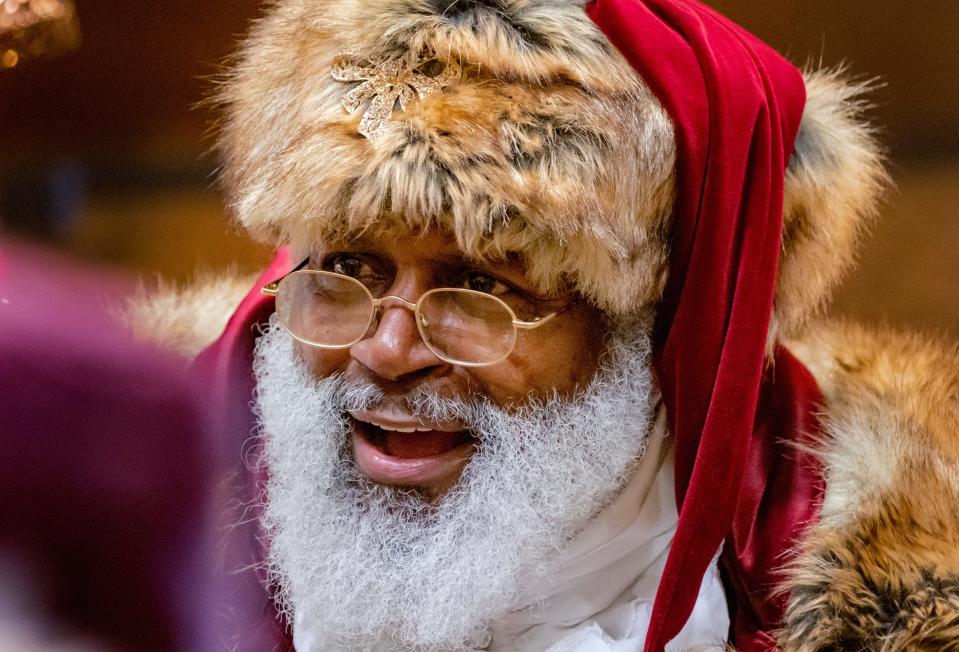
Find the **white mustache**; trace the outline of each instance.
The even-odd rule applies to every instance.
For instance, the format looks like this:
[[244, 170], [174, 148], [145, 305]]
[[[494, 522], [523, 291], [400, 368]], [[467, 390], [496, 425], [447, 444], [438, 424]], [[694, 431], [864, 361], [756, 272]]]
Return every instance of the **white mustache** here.
[[344, 412], [360, 411], [372, 409], [382, 403], [385, 395], [382, 389], [373, 383], [366, 381], [337, 382], [334, 378], [335, 385], [334, 394], [331, 398], [333, 404]]
[[[415, 387], [401, 397], [391, 397], [400, 401], [404, 410], [411, 416], [425, 423], [459, 422], [471, 429], [481, 424], [484, 420], [484, 416], [492, 405], [492, 401], [484, 395], [478, 393], [467, 397], [453, 397], [428, 387]], [[386, 399], [386, 394], [381, 387], [370, 381], [364, 380], [353, 380], [338, 383], [332, 400], [337, 407], [344, 412], [374, 411], [381, 407]]]

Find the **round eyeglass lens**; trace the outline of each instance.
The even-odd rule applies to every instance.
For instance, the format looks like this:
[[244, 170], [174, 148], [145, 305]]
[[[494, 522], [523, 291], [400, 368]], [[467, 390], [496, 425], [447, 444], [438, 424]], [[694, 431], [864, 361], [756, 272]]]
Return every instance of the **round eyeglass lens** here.
[[424, 338], [436, 352], [453, 361], [469, 364], [488, 364], [502, 359], [512, 350], [516, 337], [512, 315], [503, 303], [490, 295], [466, 290], [442, 290], [429, 293], [421, 299], [419, 327]]
[[346, 347], [364, 335], [370, 324], [373, 308], [370, 297], [363, 285], [352, 279], [323, 271], [303, 270], [290, 274], [281, 281], [277, 291], [276, 309], [280, 322], [297, 338], [314, 345], [330, 347]]

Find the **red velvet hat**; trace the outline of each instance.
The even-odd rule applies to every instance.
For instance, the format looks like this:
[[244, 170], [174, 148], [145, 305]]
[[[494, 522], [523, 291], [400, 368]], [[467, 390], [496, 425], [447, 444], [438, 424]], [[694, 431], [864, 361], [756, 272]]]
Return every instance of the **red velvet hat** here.
[[816, 429], [815, 410], [821, 398], [814, 380], [796, 359], [778, 347], [771, 367], [765, 353], [781, 248], [784, 177], [806, 101], [801, 73], [762, 42], [698, 2], [596, 0], [587, 11], [652, 88], [673, 119], [677, 141], [677, 183], [669, 283], [658, 316], [657, 375], [676, 440], [676, 492], [680, 518], [656, 601], [645, 650], [660, 650], [681, 629], [697, 598], [699, 581], [718, 546], [725, 541], [723, 563], [728, 587], [735, 593], [734, 643], [741, 650], [773, 648], [770, 632], [781, 619], [784, 603], [772, 597], [777, 571], [818, 509], [821, 486], [816, 462], [782, 443], [801, 441]]

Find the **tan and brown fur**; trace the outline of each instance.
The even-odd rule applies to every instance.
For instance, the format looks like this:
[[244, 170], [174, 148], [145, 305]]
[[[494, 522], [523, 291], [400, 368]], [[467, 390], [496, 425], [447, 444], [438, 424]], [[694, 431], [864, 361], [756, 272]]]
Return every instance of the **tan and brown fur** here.
[[[520, 252], [533, 279], [546, 289], [572, 274], [585, 292], [609, 308], [656, 300], [662, 287], [667, 248], [665, 221], [670, 204], [674, 150], [669, 120], [638, 78], [573, 2], [514, 2], [499, 15], [481, 16], [464, 24], [448, 20], [426, 0], [333, 2], [304, 0], [280, 3], [252, 31], [230, 81], [219, 95], [226, 114], [221, 141], [225, 175], [237, 219], [261, 240], [301, 243], [351, 234], [378, 226], [385, 215], [416, 228], [439, 227], [453, 234], [464, 252], [482, 259]], [[380, 136], [370, 140], [357, 133], [361, 114], [348, 115], [339, 102], [350, 86], [330, 78], [332, 58], [349, 48], [369, 57], [404, 57], [407, 62], [425, 51], [463, 66], [461, 78], [444, 92], [413, 102], [406, 112], [395, 114]], [[627, 274], [630, 280], [613, 289], [607, 279]]]
[[[418, 229], [437, 226], [453, 234], [464, 251], [479, 258], [518, 253], [525, 261], [530, 275], [545, 289], [567, 279], [602, 309], [620, 313], [656, 303], [665, 284], [675, 148], [670, 120], [644, 83], [584, 13], [582, 0], [498, 0], [492, 4], [459, 0], [455, 13], [436, 0], [288, 0], [276, 3], [254, 27], [218, 97], [224, 113], [220, 142], [226, 184], [235, 216], [257, 238], [276, 243], [304, 243], [357, 233], [398, 219]], [[809, 99], [786, 182], [785, 246], [776, 301], [774, 331], [794, 334], [819, 307], [854, 257], [854, 245], [873, 212], [885, 178], [880, 151], [860, 115], [859, 86], [847, 84], [836, 73], [807, 73]], [[339, 103], [351, 86], [330, 77], [333, 57], [349, 48], [368, 57], [395, 57], [408, 63], [423, 53], [464, 66], [455, 84], [396, 113], [378, 138], [368, 139], [358, 133], [360, 113], [348, 114]]]
[[191, 359], [219, 336], [240, 301], [253, 284], [255, 276], [230, 272], [217, 274], [208, 273], [199, 276], [192, 284], [180, 286], [162, 280], [158, 287], [147, 289], [144, 285], [116, 311], [118, 319], [137, 340], [153, 344]]
[[819, 451], [825, 463], [827, 490], [820, 523], [808, 534], [787, 586], [791, 595], [780, 647], [791, 652], [811, 652], [821, 650], [944, 650], [959, 650], [959, 348], [953, 343], [888, 331], [871, 331], [846, 322], [821, 325], [790, 347], [815, 375], [825, 395], [826, 436]]

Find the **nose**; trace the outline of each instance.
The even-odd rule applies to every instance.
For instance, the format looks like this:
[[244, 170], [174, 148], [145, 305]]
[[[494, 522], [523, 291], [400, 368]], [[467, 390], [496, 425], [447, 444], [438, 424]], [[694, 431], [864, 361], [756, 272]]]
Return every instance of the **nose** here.
[[391, 301], [383, 305], [380, 319], [373, 334], [352, 346], [350, 352], [352, 357], [376, 375], [390, 381], [397, 381], [417, 375], [424, 375], [429, 370], [445, 364], [428, 349], [422, 339], [416, 326], [414, 312], [400, 301]]

